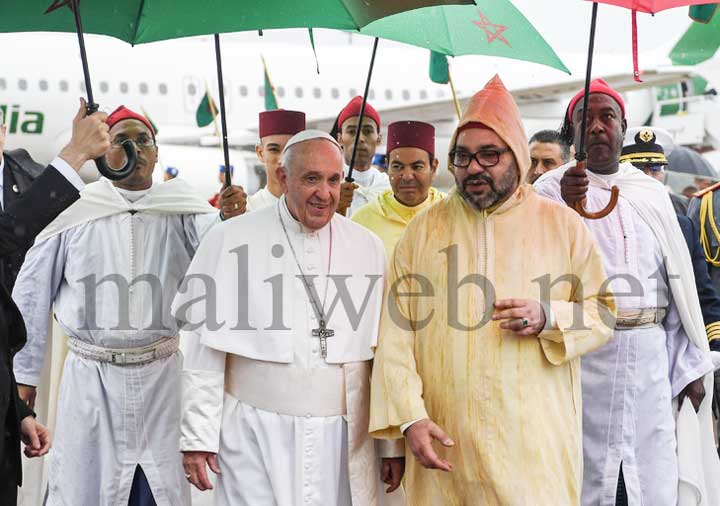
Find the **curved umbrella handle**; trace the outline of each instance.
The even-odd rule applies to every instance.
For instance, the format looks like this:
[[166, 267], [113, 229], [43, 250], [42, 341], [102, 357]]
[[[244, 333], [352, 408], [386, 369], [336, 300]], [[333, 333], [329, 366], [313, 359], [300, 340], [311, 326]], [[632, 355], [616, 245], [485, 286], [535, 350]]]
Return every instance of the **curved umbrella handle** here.
[[[611, 194], [610, 199], [607, 205], [604, 209], [594, 212], [587, 211], [585, 208], [586, 199], [575, 203], [573, 207], [583, 218], [595, 220], [603, 218], [610, 214], [617, 204], [619, 196], [619, 190], [617, 186], [613, 186], [611, 189]], [[586, 169], [586, 162], [584, 160], [578, 162], [577, 167], [585, 171]]]
[[[137, 163], [137, 153], [133, 140], [127, 139], [121, 143], [126, 155], [126, 163], [122, 168], [116, 169], [109, 166], [104, 156], [95, 159], [95, 163], [100, 173], [107, 178], [114, 181], [123, 179], [130, 175], [135, 170]], [[90, 115], [98, 111], [99, 106], [95, 103], [88, 103], [86, 109], [87, 115]]]

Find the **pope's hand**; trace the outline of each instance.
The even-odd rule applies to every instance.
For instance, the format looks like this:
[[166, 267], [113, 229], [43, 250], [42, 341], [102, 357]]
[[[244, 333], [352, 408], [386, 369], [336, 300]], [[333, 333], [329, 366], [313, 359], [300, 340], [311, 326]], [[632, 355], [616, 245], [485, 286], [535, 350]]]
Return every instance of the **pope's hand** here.
[[359, 187], [356, 183], [344, 181], [341, 185], [340, 195], [339, 197], [337, 211], [339, 213], [345, 215], [348, 208], [351, 206], [355, 189]]
[[21, 438], [25, 446], [24, 452], [27, 458], [39, 457], [47, 454], [51, 446], [51, 440], [50, 431], [44, 426], [35, 420], [34, 416], [27, 416], [21, 422]]
[[220, 195], [219, 201], [219, 205], [224, 218], [226, 219], [246, 213], [247, 196], [242, 186], [231, 185], [223, 190]]
[[523, 299], [504, 299], [496, 301], [494, 305], [495, 310], [492, 316], [492, 320], [502, 320], [500, 324], [500, 328], [513, 331], [520, 336], [527, 336], [540, 333], [544, 329], [546, 322], [546, 316], [543, 308], [541, 304], [535, 300]]
[[433, 438], [438, 441], [444, 446], [449, 447], [454, 446], [454, 442], [444, 432], [441, 428], [429, 419], [423, 419], [411, 425], [404, 433], [406, 441], [416, 459], [419, 461], [422, 466], [428, 469], [438, 469], [448, 472], [452, 471], [452, 464], [438, 456], [432, 445]]
[[575, 166], [571, 166], [564, 174], [560, 181], [561, 195], [567, 206], [574, 207], [577, 202], [581, 202], [586, 196], [589, 185], [589, 180], [585, 171], [580, 169]]
[[36, 387], [28, 385], [18, 384], [18, 394], [21, 400], [23, 401], [28, 405], [30, 409], [34, 409], [36, 397]]
[[381, 480], [390, 486], [386, 489], [386, 493], [391, 493], [399, 487], [405, 470], [405, 457], [395, 457], [393, 458], [383, 458], [381, 466]]
[[202, 491], [213, 489], [212, 484], [209, 479], [206, 467], [208, 467], [217, 475], [221, 474], [217, 459], [217, 455], [214, 453], [198, 451], [183, 452], [183, 465], [186, 477], [195, 487]]

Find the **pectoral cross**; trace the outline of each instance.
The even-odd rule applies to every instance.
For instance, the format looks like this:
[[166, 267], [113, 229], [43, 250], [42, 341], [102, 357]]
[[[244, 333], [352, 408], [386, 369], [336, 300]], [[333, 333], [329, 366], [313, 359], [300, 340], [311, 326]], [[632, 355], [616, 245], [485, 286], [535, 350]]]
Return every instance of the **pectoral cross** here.
[[327, 355], [327, 337], [334, 337], [334, 330], [326, 327], [326, 322], [323, 320], [319, 320], [319, 328], [312, 330], [312, 337], [318, 337], [320, 342], [321, 356], [326, 359]]

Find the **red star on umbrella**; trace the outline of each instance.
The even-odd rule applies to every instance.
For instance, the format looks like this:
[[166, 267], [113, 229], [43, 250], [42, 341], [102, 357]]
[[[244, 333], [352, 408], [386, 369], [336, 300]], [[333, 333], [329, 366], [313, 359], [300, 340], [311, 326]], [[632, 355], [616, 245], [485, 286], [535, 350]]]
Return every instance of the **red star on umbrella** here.
[[504, 43], [509, 47], [511, 47], [507, 39], [502, 34], [509, 27], [491, 23], [485, 15], [479, 9], [478, 11], [481, 20], [476, 21], [472, 21], [473, 23], [484, 31], [486, 35], [488, 43], [491, 43], [497, 39]]
[[[53, 3], [47, 9], [44, 14], [48, 14], [65, 6], [66, 6], [71, 10], [73, 10], [72, 0], [53, 0]], [[78, 0], [78, 6], [80, 1]]]

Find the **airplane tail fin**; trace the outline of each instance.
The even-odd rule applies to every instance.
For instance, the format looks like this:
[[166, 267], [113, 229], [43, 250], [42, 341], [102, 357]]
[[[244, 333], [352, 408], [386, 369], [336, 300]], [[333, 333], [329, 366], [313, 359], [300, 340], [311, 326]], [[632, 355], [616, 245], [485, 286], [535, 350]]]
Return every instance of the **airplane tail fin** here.
[[713, 8], [711, 12], [705, 13], [701, 22], [693, 22], [685, 33], [669, 53], [669, 57], [674, 65], [695, 65], [703, 62], [713, 57], [720, 46], [720, 16]]

